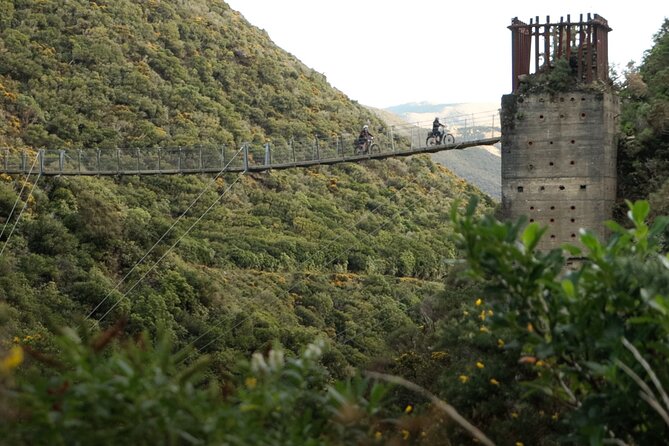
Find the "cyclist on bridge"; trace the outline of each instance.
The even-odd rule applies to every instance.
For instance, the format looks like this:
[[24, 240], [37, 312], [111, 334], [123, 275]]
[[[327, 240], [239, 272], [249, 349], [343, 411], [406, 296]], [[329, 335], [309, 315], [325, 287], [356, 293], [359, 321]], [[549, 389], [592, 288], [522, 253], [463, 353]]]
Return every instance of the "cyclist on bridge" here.
[[359, 148], [361, 148], [370, 141], [373, 136], [369, 131], [368, 125], [364, 125], [359, 135], [357, 142]]
[[441, 130], [440, 131], [440, 127], [445, 127], [445, 125], [441, 123], [440, 124], [439, 117], [435, 117], [433, 124], [432, 135], [438, 138], [439, 142], [441, 142], [442, 137], [445, 132]]

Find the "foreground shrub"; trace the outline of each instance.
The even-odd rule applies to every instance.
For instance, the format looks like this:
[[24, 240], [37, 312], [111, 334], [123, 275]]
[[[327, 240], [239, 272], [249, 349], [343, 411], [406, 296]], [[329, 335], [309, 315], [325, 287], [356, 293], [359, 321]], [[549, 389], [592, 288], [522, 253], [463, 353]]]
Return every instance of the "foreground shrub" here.
[[502, 223], [489, 216], [478, 218], [474, 216], [475, 202], [471, 202], [464, 215], [451, 214], [459, 235], [458, 240], [468, 259], [471, 273], [488, 284], [486, 295], [491, 298], [494, 315], [488, 319], [493, 329], [512, 334], [508, 344], [520, 347], [522, 356], [519, 361], [536, 370], [536, 378], [527, 383], [530, 389], [543, 392], [559, 400], [567, 408], [572, 440], [580, 444], [663, 444], [669, 433], [669, 401], [665, 389], [669, 382], [669, 260], [661, 250], [661, 237], [669, 221], [666, 217], [658, 218], [650, 228], [645, 222], [649, 209], [648, 202], [629, 203], [630, 230], [610, 221], [607, 225], [613, 234], [607, 243], [600, 242], [591, 232], [581, 231], [580, 241], [583, 247], [565, 246], [566, 253], [579, 261], [569, 265], [562, 249], [539, 253], [535, 248], [544, 230], [534, 223], [525, 227], [524, 222]]
[[168, 336], [162, 335], [153, 344], [146, 334], [133, 341], [120, 342], [116, 339], [121, 328], [118, 324], [88, 343], [73, 330], [67, 329], [55, 339], [59, 352], [57, 357], [48, 356], [25, 346], [16, 345], [5, 355], [0, 353], [0, 433], [5, 444], [56, 445], [151, 445], [214, 444], [237, 445], [406, 444], [408, 439], [415, 444], [433, 444], [440, 434], [435, 415], [412, 418], [405, 409], [393, 406], [388, 398], [388, 386], [370, 379], [360, 377], [338, 382], [330, 382], [326, 371], [319, 363], [323, 347], [320, 343], [310, 344], [299, 357], [286, 357], [281, 349], [271, 349], [266, 356], [258, 353], [238, 367], [238, 376], [221, 382], [212, 376], [208, 358], [204, 355], [189, 363], [195, 352], [187, 349], [174, 354]]

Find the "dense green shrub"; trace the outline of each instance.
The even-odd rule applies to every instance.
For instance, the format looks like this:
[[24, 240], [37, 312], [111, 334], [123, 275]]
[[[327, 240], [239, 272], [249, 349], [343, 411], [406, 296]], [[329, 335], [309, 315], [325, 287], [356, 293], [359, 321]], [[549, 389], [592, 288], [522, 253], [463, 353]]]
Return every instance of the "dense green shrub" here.
[[662, 251], [659, 238], [669, 222], [669, 217], [657, 218], [653, 226], [647, 226], [645, 221], [650, 209], [646, 201], [629, 204], [628, 216], [632, 227], [628, 230], [613, 222], [607, 223], [613, 234], [608, 242], [601, 242], [585, 230], [580, 237], [581, 247], [565, 245], [568, 254], [578, 260], [568, 265], [561, 249], [538, 253], [535, 248], [544, 230], [535, 224], [525, 225], [524, 221], [501, 223], [490, 216], [474, 218], [475, 201], [471, 203], [464, 215], [452, 212], [459, 240], [475, 276], [486, 280], [486, 288], [494, 313], [491, 319], [493, 330], [501, 329], [520, 350], [522, 362], [538, 371], [528, 385], [534, 390], [548, 394], [564, 404], [573, 441], [595, 445], [618, 441], [628, 444], [662, 444], [669, 433], [669, 401], [665, 393], [669, 380], [667, 371], [669, 328], [669, 259]]

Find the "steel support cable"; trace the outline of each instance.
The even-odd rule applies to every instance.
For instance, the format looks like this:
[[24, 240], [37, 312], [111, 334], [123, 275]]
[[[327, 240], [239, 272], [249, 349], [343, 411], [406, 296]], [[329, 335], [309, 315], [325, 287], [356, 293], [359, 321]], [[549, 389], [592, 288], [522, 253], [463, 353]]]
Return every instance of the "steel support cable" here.
[[27, 184], [28, 180], [31, 175], [34, 168], [37, 162], [38, 157], [36, 157], [27, 175], [19, 192], [7, 219], [3, 227], [2, 231], [0, 231], [0, 239], [4, 233], [7, 226], [21, 198], [21, 196]]
[[[253, 313], [251, 313], [236, 324], [201, 347], [197, 350], [203, 350], [214, 342], [238, 327], [245, 322], [251, 319]], [[222, 321], [220, 323], [214, 324], [202, 334], [188, 344], [186, 347], [193, 346], [199, 340], [208, 334], [214, 329], [221, 325]], [[394, 217], [399, 215], [413, 208], [412, 207], [421, 197], [417, 197], [413, 202], [408, 204], [402, 211], [396, 213]], [[379, 231], [389, 223], [390, 219], [387, 219], [374, 230], [366, 235], [372, 235]], [[355, 225], [360, 223], [383, 205], [381, 204], [376, 207], [368, 214], [358, 220]], [[411, 184], [415, 183], [417, 178], [415, 178], [393, 193], [394, 196]], [[317, 254], [325, 249], [323, 247], [303, 262], [302, 262], [301, 266], [303, 266]], [[342, 252], [347, 253], [356, 246], [354, 244]], [[327, 266], [337, 259], [334, 257], [324, 265]], [[289, 289], [284, 293], [289, 293], [298, 285], [296, 284]], [[269, 290], [269, 287], [257, 293], [260, 295]], [[328, 247], [342, 236], [337, 236]]]
[[196, 220], [168, 249], [122, 296], [98, 319], [99, 323], [140, 283], [153, 271], [156, 267], [176, 246], [204, 217], [232, 188], [241, 178], [247, 171], [242, 171], [237, 177], [233, 183], [229, 185], [226, 189]]
[[153, 245], [132, 267], [125, 275], [86, 316], [86, 319], [90, 318], [109, 297], [113, 292], [119, 288], [138, 266], [142, 264], [145, 259], [172, 230], [209, 189], [226, 170], [228, 167], [243, 149], [240, 149], [235, 153], [227, 164], [223, 168], [205, 187], [200, 193], [161, 236]]
[[[15, 230], [20, 219], [28, 204], [28, 200], [27, 198], [21, 210], [18, 215], [14, 224], [1, 250], [0, 251], [0, 257], [3, 253], [9, 241]], [[32, 195], [35, 188], [41, 176], [41, 169], [32, 186], [28, 195], [28, 199]], [[28, 179], [31, 174], [35, 164], [40, 156], [37, 156], [24, 183], [24, 188]], [[21, 196], [19, 192], [19, 196], [17, 199]], [[21, 190], [23, 192], [23, 186]], [[4, 227], [3, 230], [4, 233]]]

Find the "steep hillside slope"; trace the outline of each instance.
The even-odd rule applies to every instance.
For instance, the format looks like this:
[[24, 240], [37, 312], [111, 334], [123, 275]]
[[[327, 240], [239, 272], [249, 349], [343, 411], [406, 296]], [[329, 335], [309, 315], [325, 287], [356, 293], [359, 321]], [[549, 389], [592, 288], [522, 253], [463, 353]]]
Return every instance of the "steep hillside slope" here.
[[234, 144], [248, 140], [263, 141], [266, 135], [274, 138], [309, 137], [358, 130], [362, 122], [375, 121], [373, 115], [330, 86], [324, 76], [303, 65], [294, 57], [274, 45], [265, 32], [254, 27], [222, 1], [191, 0], [187, 2], [150, 0], [137, 2], [128, 0], [102, 1], [25, 0], [20, 2], [1, 0], [0, 8], [0, 146], [63, 147], [85, 148], [170, 146], [204, 144]]
[[[233, 364], [239, 352], [249, 353], [277, 342], [296, 350], [318, 336], [333, 342], [328, 361], [340, 372], [345, 364], [361, 364], [370, 357], [384, 355], [404, 342], [392, 333], [412, 333], [423, 320], [422, 300], [432, 298], [443, 288], [439, 283], [455, 253], [447, 214], [453, 201], [476, 191], [423, 156], [408, 160], [394, 160], [220, 178], [188, 176], [106, 179], [69, 177], [40, 180], [15, 231], [2, 237], [3, 254], [0, 261], [0, 336], [4, 343], [16, 337], [47, 340], [49, 327], [74, 323], [79, 316], [89, 314], [104, 326], [128, 314], [131, 331], [166, 329], [182, 345], [193, 342], [201, 351], [215, 353], [224, 364]], [[0, 185], [0, 223], [12, 225], [17, 219], [6, 220], [14, 204], [21, 210], [20, 182], [4, 176]]]
[[[277, 342], [293, 350], [320, 336], [333, 344], [327, 360], [339, 374], [347, 364], [360, 364], [403, 343], [392, 333], [413, 333], [428, 314], [421, 306], [422, 299], [435, 295], [454, 252], [447, 215], [452, 202], [478, 191], [424, 157], [249, 175], [94, 178], [0, 178], [0, 250], [0, 349], [18, 338], [49, 350], [49, 328], [62, 325], [105, 326], [127, 315], [130, 332], [166, 330], [181, 346], [191, 343], [200, 351], [213, 353], [225, 370], [243, 353], [253, 352]], [[166, 1], [0, 0], [0, 146], [95, 148], [226, 144], [357, 131], [361, 122], [382, 123], [373, 114], [327, 84], [327, 80], [272, 44], [269, 38], [220, 1]], [[75, 322], [90, 314], [85, 323]]]
[[501, 201], [501, 157], [499, 152], [495, 153], [496, 148], [480, 147], [474, 147], [464, 150], [458, 150], [441, 152], [431, 155], [432, 160], [448, 168], [454, 173], [477, 187], [483, 192], [497, 201]]

